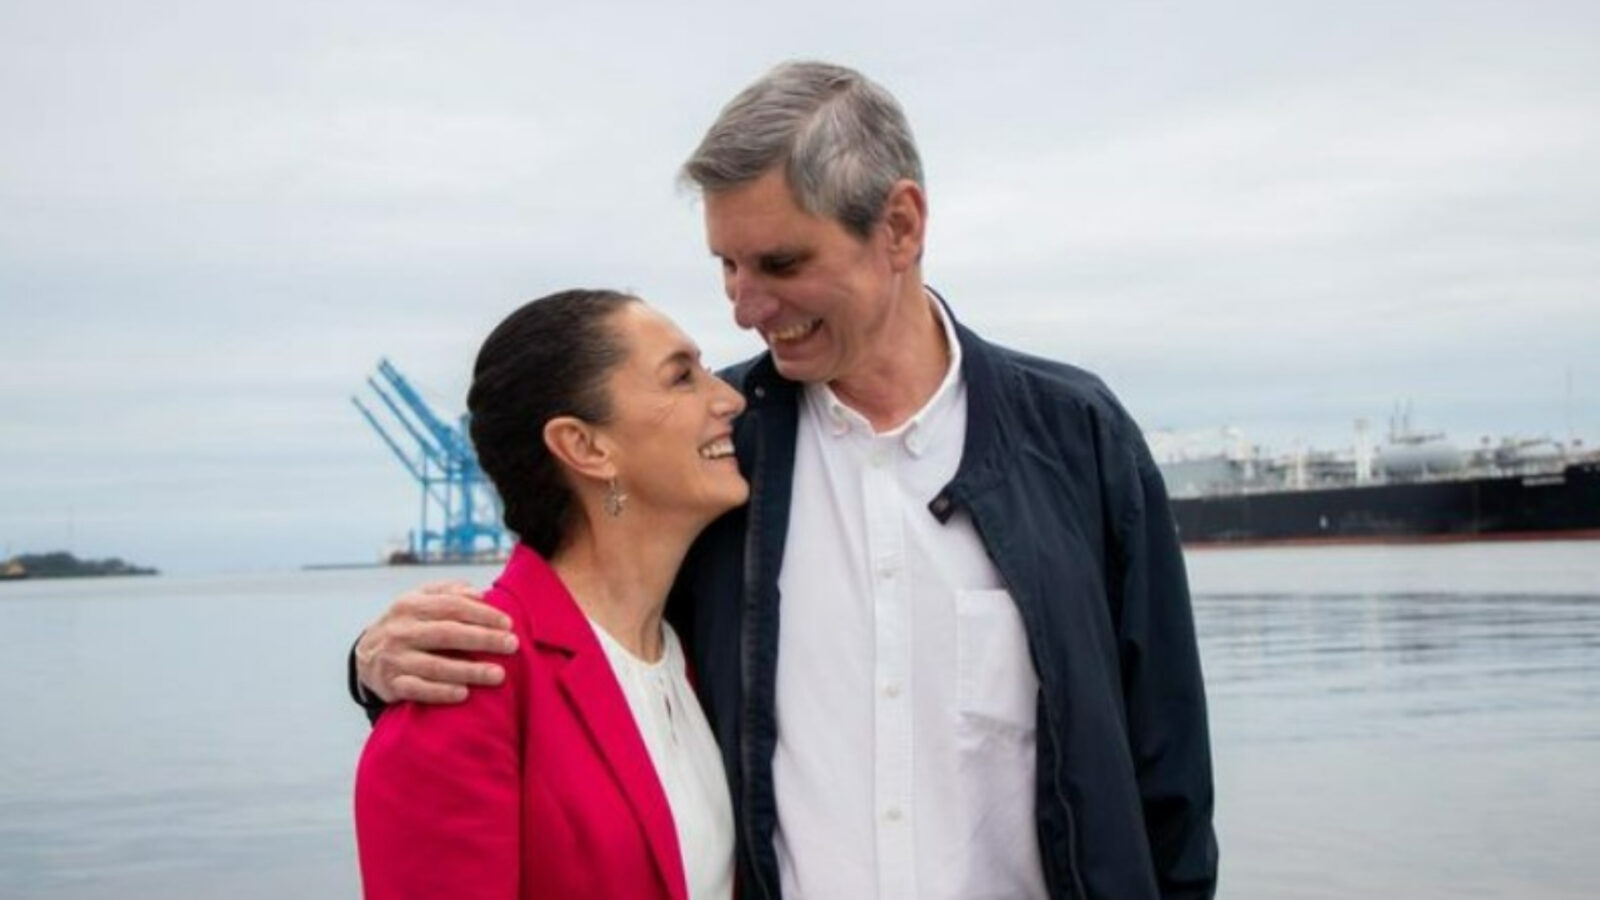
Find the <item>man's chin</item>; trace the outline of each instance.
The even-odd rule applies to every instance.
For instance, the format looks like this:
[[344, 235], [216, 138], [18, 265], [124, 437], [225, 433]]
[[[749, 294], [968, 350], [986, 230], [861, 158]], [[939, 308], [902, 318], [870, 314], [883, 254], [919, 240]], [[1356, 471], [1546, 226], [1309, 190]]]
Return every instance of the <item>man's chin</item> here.
[[774, 350], [772, 357], [775, 367], [780, 375], [787, 380], [804, 383], [809, 383], [825, 380], [825, 375], [817, 364], [815, 360], [804, 360], [785, 357]]

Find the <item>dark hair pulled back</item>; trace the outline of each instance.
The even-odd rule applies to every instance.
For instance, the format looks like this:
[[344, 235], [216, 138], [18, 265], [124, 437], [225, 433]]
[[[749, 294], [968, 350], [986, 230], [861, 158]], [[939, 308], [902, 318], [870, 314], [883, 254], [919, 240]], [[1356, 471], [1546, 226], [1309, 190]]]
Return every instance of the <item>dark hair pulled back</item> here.
[[543, 428], [553, 418], [568, 415], [598, 424], [607, 420], [612, 412], [604, 384], [612, 370], [624, 360], [627, 350], [609, 321], [618, 310], [638, 299], [612, 290], [579, 290], [562, 291], [527, 303], [508, 316], [491, 332], [479, 351], [467, 399], [471, 436], [481, 468], [493, 483], [502, 502], [504, 524], [532, 549], [548, 558], [559, 549], [570, 530], [576, 510], [575, 494], [561, 466], [544, 444]]

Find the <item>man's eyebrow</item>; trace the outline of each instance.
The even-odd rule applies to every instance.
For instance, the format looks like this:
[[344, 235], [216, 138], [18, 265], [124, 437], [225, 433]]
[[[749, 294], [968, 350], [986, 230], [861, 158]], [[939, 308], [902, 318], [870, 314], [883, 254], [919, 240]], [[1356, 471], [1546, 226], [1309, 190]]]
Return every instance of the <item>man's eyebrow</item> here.
[[[789, 245], [781, 245], [746, 254], [759, 260], [784, 257], [798, 259], [809, 257], [813, 251], [808, 247]], [[718, 259], [728, 259], [730, 255], [715, 248], [709, 248], [709, 255]]]

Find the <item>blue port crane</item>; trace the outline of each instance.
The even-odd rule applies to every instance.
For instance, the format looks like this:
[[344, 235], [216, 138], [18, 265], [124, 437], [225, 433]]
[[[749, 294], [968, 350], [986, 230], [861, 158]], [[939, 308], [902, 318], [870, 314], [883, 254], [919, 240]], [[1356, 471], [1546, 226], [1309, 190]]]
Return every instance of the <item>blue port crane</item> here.
[[[467, 433], [467, 416], [463, 414], [454, 425], [439, 417], [388, 359], [379, 360], [376, 376], [369, 376], [365, 382], [387, 410], [398, 431], [391, 431], [356, 395], [350, 400], [421, 488], [420, 526], [409, 534], [410, 560], [420, 562], [462, 562], [503, 557], [509, 539], [500, 521], [501, 509], [499, 500], [480, 467]], [[405, 441], [396, 437], [401, 431], [415, 451], [408, 451]]]

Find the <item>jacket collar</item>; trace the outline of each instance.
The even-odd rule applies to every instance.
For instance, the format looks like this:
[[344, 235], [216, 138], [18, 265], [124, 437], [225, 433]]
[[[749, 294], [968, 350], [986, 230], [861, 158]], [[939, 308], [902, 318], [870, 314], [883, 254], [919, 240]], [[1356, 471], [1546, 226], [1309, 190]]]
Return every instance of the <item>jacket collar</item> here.
[[953, 502], [966, 502], [971, 495], [1000, 479], [1004, 474], [1005, 465], [1001, 455], [1017, 428], [1010, 414], [1012, 409], [1002, 378], [995, 347], [962, 324], [941, 295], [929, 288], [930, 293], [945, 307], [962, 347], [962, 375], [967, 391], [968, 419], [960, 463], [952, 480], [928, 506], [941, 522], [946, 521], [953, 510]]
[[595, 753], [603, 758], [641, 825], [658, 873], [671, 900], [687, 900], [682, 859], [670, 807], [624, 694], [590, 623], [552, 568], [536, 552], [518, 543], [498, 584], [519, 598], [527, 614], [525, 626], [537, 651], [566, 657], [566, 662], [555, 667], [557, 684], [585, 728]]

